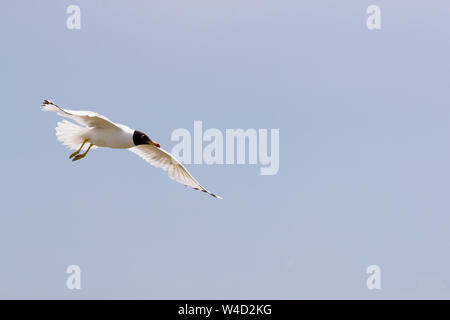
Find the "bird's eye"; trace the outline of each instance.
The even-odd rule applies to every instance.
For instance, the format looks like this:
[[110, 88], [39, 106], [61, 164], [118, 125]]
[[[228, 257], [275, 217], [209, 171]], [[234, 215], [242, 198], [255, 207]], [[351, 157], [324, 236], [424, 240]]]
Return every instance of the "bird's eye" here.
[[145, 137], [145, 135], [142, 135], [141, 138], [144, 139]]

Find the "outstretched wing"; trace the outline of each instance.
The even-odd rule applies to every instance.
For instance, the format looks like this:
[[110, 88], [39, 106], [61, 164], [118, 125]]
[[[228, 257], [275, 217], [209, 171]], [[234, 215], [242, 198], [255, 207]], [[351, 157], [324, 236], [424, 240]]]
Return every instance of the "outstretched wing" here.
[[167, 171], [170, 178], [182, 184], [207, 193], [216, 198], [222, 199], [221, 197], [210, 192], [203, 187], [199, 183], [186, 169], [178, 160], [165, 150], [156, 147], [152, 145], [141, 145], [128, 149], [131, 151], [141, 157], [146, 161], [152, 165], [158, 168], [162, 168], [163, 170]]
[[119, 127], [113, 122], [107, 118], [97, 113], [90, 111], [75, 111], [61, 108], [52, 102], [53, 101], [45, 100], [44, 101], [41, 107], [43, 111], [52, 111], [56, 112], [61, 116], [69, 118], [79, 123], [88, 127], [107, 128], [111, 129], [115, 128], [119, 129]]

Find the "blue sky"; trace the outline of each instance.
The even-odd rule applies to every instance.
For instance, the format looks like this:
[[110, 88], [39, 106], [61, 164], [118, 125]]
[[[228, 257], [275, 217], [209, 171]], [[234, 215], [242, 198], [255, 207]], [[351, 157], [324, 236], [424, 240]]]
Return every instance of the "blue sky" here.
[[[317, 298], [335, 299], [450, 298], [450, 226], [450, 152], [447, 144], [449, 135], [450, 5], [444, 1], [255, 1], [71, 1], [7, 1], [0, 11], [1, 49], [0, 54], [3, 115], [2, 127], [0, 243], [0, 298], [85, 298], [212, 299], [221, 298], [290, 299]], [[51, 99], [65, 108], [93, 110], [150, 135], [166, 149], [174, 147], [169, 135], [177, 128], [193, 129], [194, 120], [202, 120], [204, 128], [259, 128], [280, 130], [280, 170], [276, 176], [260, 176], [259, 165], [188, 165], [188, 169], [205, 186], [224, 197], [222, 202], [168, 180], [167, 175], [126, 150], [101, 149], [90, 152], [87, 158], [73, 164], [68, 158], [70, 152], [57, 141], [54, 132], [58, 116], [39, 111], [42, 99]], [[370, 32], [366, 27], [366, 8], [373, 3], [381, 7], [382, 30]], [[76, 264], [82, 269], [82, 290], [66, 289], [66, 266]], [[366, 289], [366, 267], [373, 264], [381, 266], [382, 290]], [[81, 7], [81, 30], [66, 29], [66, 8], [73, 3]]]

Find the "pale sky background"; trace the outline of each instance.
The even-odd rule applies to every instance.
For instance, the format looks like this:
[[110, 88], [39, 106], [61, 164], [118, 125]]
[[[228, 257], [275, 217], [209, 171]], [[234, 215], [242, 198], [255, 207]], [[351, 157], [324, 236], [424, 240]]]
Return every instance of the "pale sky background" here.
[[[78, 299], [83, 298], [197, 299], [333, 299], [450, 298], [450, 92], [450, 5], [448, 1], [276, 1], [261, 0], [239, 1], [123, 1], [76, 0], [70, 1], [3, 1], [0, 12], [2, 113], [0, 248], [0, 298]], [[260, 176], [258, 165], [191, 165], [187, 167], [203, 185], [225, 198], [221, 201], [181, 186], [127, 150], [98, 149], [90, 153], [87, 158], [73, 164], [68, 158], [70, 152], [57, 141], [53, 131], [60, 117], [39, 111], [42, 99], [51, 99], [65, 108], [89, 109], [147, 133], [169, 151], [174, 145], [169, 136], [176, 127], [192, 130], [194, 120], [202, 120], [205, 128], [280, 128], [280, 169], [277, 176]], [[382, 290], [372, 292], [366, 288], [366, 268], [373, 263], [382, 267]], [[372, 3], [381, 6], [382, 31], [369, 31], [366, 27], [366, 7]], [[66, 266], [78, 264], [82, 271], [82, 290], [72, 292], [66, 288]], [[66, 29], [66, 9], [71, 3], [81, 6], [81, 30]]]

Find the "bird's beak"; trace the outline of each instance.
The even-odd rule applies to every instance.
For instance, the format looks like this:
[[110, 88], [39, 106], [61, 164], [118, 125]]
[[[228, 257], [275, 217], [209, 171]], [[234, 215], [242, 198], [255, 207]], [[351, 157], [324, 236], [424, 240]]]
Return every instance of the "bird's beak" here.
[[160, 144], [156, 143], [157, 142], [152, 141], [152, 143], [155, 147], [160, 148]]

